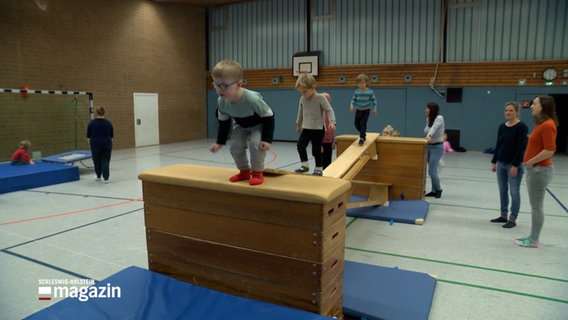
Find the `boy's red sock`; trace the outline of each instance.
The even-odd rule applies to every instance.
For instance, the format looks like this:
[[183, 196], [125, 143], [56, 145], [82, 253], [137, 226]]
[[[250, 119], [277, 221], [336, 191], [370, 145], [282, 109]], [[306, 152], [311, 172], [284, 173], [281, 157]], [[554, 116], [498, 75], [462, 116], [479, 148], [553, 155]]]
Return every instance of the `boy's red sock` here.
[[249, 180], [251, 176], [251, 170], [249, 169], [247, 170], [239, 170], [241, 171], [237, 174], [230, 177], [229, 180], [232, 182], [236, 182], [245, 180]]
[[262, 184], [264, 180], [263, 173], [262, 171], [258, 172], [257, 171], [253, 171], [251, 180], [249, 182], [250, 185], [257, 185]]

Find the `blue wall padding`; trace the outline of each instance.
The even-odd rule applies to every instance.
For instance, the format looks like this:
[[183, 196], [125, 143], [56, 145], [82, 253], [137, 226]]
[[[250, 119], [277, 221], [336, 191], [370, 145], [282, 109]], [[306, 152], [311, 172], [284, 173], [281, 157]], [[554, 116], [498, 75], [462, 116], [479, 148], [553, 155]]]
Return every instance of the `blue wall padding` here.
[[[424, 130], [426, 122], [424, 110], [428, 102], [435, 102], [439, 104], [441, 113], [444, 117], [446, 129], [460, 130], [460, 145], [469, 151], [481, 151], [495, 145], [498, 127], [504, 121], [503, 106], [505, 102], [513, 100], [517, 101], [532, 100], [538, 94], [566, 94], [566, 86], [554, 86], [540, 87], [524, 86], [502, 87], [463, 87], [463, 103], [448, 103], [437, 95], [428, 87], [393, 87], [371, 86], [378, 100], [378, 117], [370, 116], [366, 131], [382, 133], [383, 129], [388, 123], [401, 132], [402, 137], [425, 137]], [[274, 140], [295, 141], [299, 138], [295, 130], [295, 123], [300, 95], [293, 87], [286, 88], [250, 89], [261, 93], [275, 113], [275, 125]], [[353, 121], [355, 115], [349, 111], [349, 104], [356, 86], [354, 85], [345, 87], [318, 87], [318, 92], [329, 92], [332, 97], [332, 103], [337, 119], [336, 135], [349, 134], [357, 134]], [[215, 117], [215, 111], [217, 107], [217, 95], [215, 90], [207, 90], [208, 123], [208, 138], [215, 138], [217, 134], [217, 123]], [[521, 108], [521, 118], [529, 127], [529, 132], [533, 129], [534, 123], [530, 108]]]

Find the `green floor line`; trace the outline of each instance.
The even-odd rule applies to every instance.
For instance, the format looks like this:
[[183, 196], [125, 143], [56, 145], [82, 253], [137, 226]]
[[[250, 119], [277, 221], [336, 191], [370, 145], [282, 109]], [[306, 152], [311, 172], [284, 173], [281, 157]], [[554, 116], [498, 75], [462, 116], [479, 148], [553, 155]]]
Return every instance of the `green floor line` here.
[[448, 280], [442, 279], [437, 279], [437, 281], [441, 282], [469, 287], [478, 288], [493, 291], [501, 292], [511, 294], [528, 297], [540, 299], [550, 301], [568, 304], [568, 300], [565, 300], [537, 295], [514, 291], [485, 286], [466, 283]]
[[390, 256], [409, 259], [429, 262], [450, 265], [463, 267], [482, 270], [504, 273], [508, 274], [524, 276], [528, 277], [560, 282], [568, 283], [568, 279], [563, 279], [537, 275], [512, 271], [496, 269], [492, 268], [471, 265], [439, 260], [430, 259], [410, 256], [392, 253], [382, 252], [364, 249], [350, 247], [346, 247], [346, 249], [351, 250], [382, 255]]
[[[494, 208], [486, 208], [473, 206], [461, 205], [442, 203], [434, 203], [430, 202], [430, 205], [439, 206], [457, 207], [462, 208], [476, 209], [488, 211], [496, 211], [496, 209]], [[568, 216], [564, 214], [545, 214], [545, 216], [549, 217], [553, 217], [568, 218]], [[522, 213], [530, 215], [530, 212], [526, 211], [520, 211], [520, 213]]]
[[359, 218], [355, 217], [346, 225], [346, 229], [349, 228], [350, 225], [355, 222], [355, 221]]
[[[499, 209], [492, 208], [488, 208], [473, 206], [461, 205], [442, 203], [436, 203], [430, 202], [430, 205], [436, 205], [443, 206], [456, 207], [465, 208], [482, 210], [489, 211], [498, 211]], [[530, 214], [530, 212], [522, 211], [519, 212], [522, 213]]]
[[450, 180], [468, 182], [480, 182], [494, 184], [497, 189], [497, 184], [496, 180], [488, 178], [465, 177], [453, 176], [448, 176], [444, 175], [443, 179], [446, 180]]
[[[451, 176], [444, 176], [443, 179], [449, 180], [460, 181], [475, 182], [492, 183], [496, 185], [496, 179], [482, 178], [457, 176], [453, 176], [449, 175]], [[553, 182], [550, 183], [548, 187], [564, 189], [568, 188], [568, 185], [555, 183], [553, 179]], [[556, 173], [555, 176], [557, 175]]]

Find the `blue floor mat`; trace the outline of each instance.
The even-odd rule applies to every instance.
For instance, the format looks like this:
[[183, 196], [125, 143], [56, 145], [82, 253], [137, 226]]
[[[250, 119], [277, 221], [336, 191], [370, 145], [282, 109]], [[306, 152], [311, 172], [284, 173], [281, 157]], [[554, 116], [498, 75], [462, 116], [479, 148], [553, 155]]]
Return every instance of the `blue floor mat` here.
[[10, 192], [34, 188], [61, 183], [79, 180], [79, 169], [74, 166], [59, 164], [38, 162], [33, 165], [18, 165], [14, 166], [9, 163], [0, 164], [0, 194]]
[[[194, 285], [148, 270], [133, 266], [125, 269], [95, 284], [94, 287], [110, 288], [104, 292], [114, 292], [113, 298], [88, 298], [82, 302], [77, 298], [67, 298], [40, 311], [26, 318], [30, 320], [42, 319], [75, 319], [88, 320], [111, 319], [197, 319], [220, 320], [224, 319], [239, 320], [333, 320], [331, 318], [300, 310], [232, 295]], [[120, 298], [116, 293], [116, 287], [120, 287]]]
[[[427, 215], [429, 207], [429, 203], [422, 200], [390, 200], [388, 206], [376, 206], [357, 208], [352, 208], [347, 210], [347, 216], [352, 217], [388, 221], [413, 224], [423, 224]], [[357, 197], [352, 197], [352, 201], [362, 201]]]
[[364, 317], [370, 320], [378, 319], [401, 320], [427, 320], [432, 303], [436, 282], [435, 278], [427, 274], [360, 263], [345, 261], [344, 271], [343, 304], [343, 314], [358, 317]]

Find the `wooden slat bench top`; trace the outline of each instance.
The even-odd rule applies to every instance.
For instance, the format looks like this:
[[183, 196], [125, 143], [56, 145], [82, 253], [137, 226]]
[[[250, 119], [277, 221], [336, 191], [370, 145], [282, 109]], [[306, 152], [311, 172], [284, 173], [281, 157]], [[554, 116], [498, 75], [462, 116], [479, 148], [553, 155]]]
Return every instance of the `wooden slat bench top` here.
[[266, 175], [263, 185], [250, 186], [248, 181], [244, 181], [233, 183], [229, 181], [229, 177], [237, 173], [237, 169], [187, 164], [178, 164], [170, 166], [148, 170], [139, 174], [139, 179], [143, 181], [188, 187], [196, 187], [203, 189], [217, 191], [229, 191], [236, 194], [251, 195], [269, 198], [316, 203], [327, 203], [351, 189], [351, 182], [344, 180], [318, 176], [289, 174], [281, 175]]

